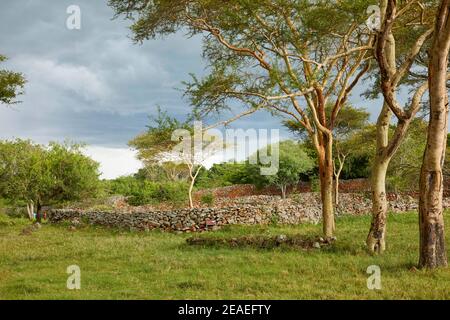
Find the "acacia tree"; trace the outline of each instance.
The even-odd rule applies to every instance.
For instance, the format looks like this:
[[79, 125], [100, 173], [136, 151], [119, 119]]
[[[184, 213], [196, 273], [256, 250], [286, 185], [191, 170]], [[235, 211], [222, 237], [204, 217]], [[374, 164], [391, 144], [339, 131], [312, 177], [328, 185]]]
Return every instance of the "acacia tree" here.
[[[110, 0], [109, 4], [114, 8], [117, 15], [125, 15], [133, 20], [132, 29], [136, 42], [184, 30], [191, 36], [201, 34], [203, 38], [204, 57], [209, 61], [209, 74], [202, 79], [195, 78], [187, 85], [186, 92], [194, 106], [193, 115], [204, 119], [216, 112], [223, 116], [235, 104], [246, 109], [229, 121], [254, 113], [262, 108], [291, 119], [302, 125], [306, 130], [317, 151], [323, 213], [323, 233], [328, 237], [333, 235], [335, 228], [333, 198], [333, 141], [332, 132], [339, 114], [349, 95], [368, 69], [373, 47], [373, 37], [365, 24], [367, 7], [372, 1], [345, 0], [341, 1], [255, 0], [231, 0], [226, 2], [215, 0], [156, 1], [136, 0]], [[328, 118], [324, 107], [329, 103], [333, 104], [333, 109]], [[308, 116], [306, 109], [311, 111]]]
[[[26, 81], [23, 75], [20, 73], [2, 69], [0, 69], [0, 103], [7, 104], [14, 104], [20, 102], [15, 99], [20, 95], [23, 94], [23, 91]], [[0, 54], [0, 63], [6, 61], [6, 57]]]
[[161, 166], [184, 167], [188, 173], [189, 183], [189, 187], [188, 191], [190, 208], [194, 208], [193, 195], [193, 189], [198, 176], [210, 158], [221, 151], [225, 147], [221, 138], [209, 134], [199, 125], [192, 126], [187, 123], [181, 122], [175, 118], [171, 117], [165, 112], [158, 108], [158, 117], [152, 118], [154, 125], [147, 126], [148, 130], [139, 135], [129, 142], [129, 145], [137, 149], [139, 159], [143, 160], [147, 166], [152, 166], [156, 165]]
[[[388, 204], [386, 193], [386, 177], [390, 162], [404, 140], [411, 123], [420, 109], [422, 99], [428, 88], [428, 82], [414, 77], [413, 68], [420, 68], [420, 59], [426, 45], [427, 40], [431, 37], [433, 30], [431, 26], [433, 19], [430, 13], [435, 1], [426, 1], [426, 6], [420, 1], [412, 0], [403, 2], [399, 9], [396, 0], [381, 0], [381, 24], [378, 34], [376, 49], [376, 59], [378, 63], [379, 77], [379, 82], [384, 99], [384, 104], [378, 118], [377, 123], [376, 152], [371, 176], [372, 196], [372, 221], [366, 243], [369, 251], [379, 253], [384, 252], [386, 247], [386, 222]], [[398, 92], [403, 84], [414, 87], [412, 97], [405, 107], [402, 107], [397, 97]], [[389, 134], [392, 115], [398, 120], [393, 135]], [[396, 44], [396, 37], [403, 39], [401, 44]]]
[[339, 205], [339, 186], [340, 177], [344, 167], [347, 158], [358, 151], [358, 149], [362, 148], [365, 143], [362, 143], [361, 139], [358, 139], [365, 130], [368, 124], [369, 114], [365, 109], [357, 109], [348, 104], [341, 112], [341, 116], [337, 121], [333, 134], [335, 141], [335, 148], [333, 165], [335, 182], [335, 205]]
[[430, 103], [430, 116], [427, 141], [421, 172], [420, 185], [419, 217], [420, 235], [420, 253], [419, 266], [426, 268], [447, 267], [442, 199], [443, 195], [443, 167], [447, 140], [448, 124], [449, 100], [446, 82], [450, 79], [448, 70], [450, 43], [450, 0], [442, 0], [437, 13], [432, 44], [430, 50], [430, 54], [428, 74]]

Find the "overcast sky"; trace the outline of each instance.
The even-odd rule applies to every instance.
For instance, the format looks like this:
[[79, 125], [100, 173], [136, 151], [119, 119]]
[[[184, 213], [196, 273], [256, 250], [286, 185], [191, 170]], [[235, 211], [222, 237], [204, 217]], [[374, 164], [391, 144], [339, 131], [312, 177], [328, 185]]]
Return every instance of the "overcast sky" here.
[[[190, 110], [179, 89], [182, 81], [189, 79], [189, 72], [201, 75], [204, 71], [204, 63], [201, 58], [201, 38], [186, 39], [181, 33], [162, 40], [148, 41], [141, 46], [130, 41], [129, 22], [122, 19], [112, 20], [113, 12], [106, 4], [108, 0], [0, 0], [0, 53], [11, 58], [4, 66], [24, 73], [28, 81], [25, 95], [21, 97], [22, 103], [10, 108], [0, 108], [0, 139], [29, 138], [40, 143], [68, 139], [89, 144], [87, 153], [102, 164], [103, 177], [110, 178], [135, 172], [140, 165], [127, 145], [127, 141], [143, 130], [148, 122], [148, 115], [155, 111], [155, 105], [160, 105], [174, 115], [182, 119]], [[237, 122], [234, 127], [249, 128], [281, 128], [280, 121], [265, 112]], [[81, 8], [81, 30], [66, 29], [67, 7], [74, 4]], [[367, 107], [375, 117], [380, 105], [380, 101], [363, 101], [358, 92], [350, 99], [355, 105]], [[288, 137], [285, 129], [281, 134], [282, 138]]]

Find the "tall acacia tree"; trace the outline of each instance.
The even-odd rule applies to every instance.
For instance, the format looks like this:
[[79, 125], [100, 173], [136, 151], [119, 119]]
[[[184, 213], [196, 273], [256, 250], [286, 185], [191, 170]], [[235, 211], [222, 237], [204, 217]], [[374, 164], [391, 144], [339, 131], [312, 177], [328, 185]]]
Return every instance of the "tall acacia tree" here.
[[443, 169], [446, 148], [448, 127], [449, 97], [446, 83], [450, 79], [448, 70], [450, 43], [450, 0], [442, 0], [438, 10], [434, 30], [433, 40], [431, 44], [428, 74], [430, 103], [430, 116], [427, 141], [421, 172], [420, 185], [419, 219], [420, 229], [420, 253], [419, 266], [426, 268], [447, 267], [442, 199], [443, 195]]
[[[386, 224], [388, 203], [386, 193], [386, 177], [390, 162], [404, 140], [411, 123], [420, 109], [422, 99], [428, 88], [428, 83], [425, 79], [421, 79], [414, 76], [413, 68], [420, 68], [420, 60], [433, 31], [432, 25], [434, 17], [433, 10], [436, 1], [426, 1], [426, 5], [416, 0], [402, 1], [400, 8], [395, 0], [380, 0], [381, 14], [381, 25], [378, 33], [376, 49], [376, 59], [378, 63], [379, 81], [384, 100], [384, 104], [377, 120], [376, 151], [372, 172], [372, 220], [370, 230], [366, 241], [369, 251], [379, 253], [385, 252], [386, 246]], [[408, 85], [413, 91], [412, 97], [405, 107], [401, 106], [397, 96], [398, 92], [402, 85]], [[391, 119], [394, 115], [397, 120], [394, 132], [390, 135]], [[396, 43], [396, 38], [402, 38], [401, 44]]]
[[[296, 121], [305, 128], [317, 151], [321, 190], [323, 218], [323, 231], [326, 237], [333, 236], [335, 229], [333, 197], [333, 129], [340, 112], [354, 88], [368, 69], [373, 50], [373, 36], [365, 23], [367, 6], [376, 2], [356, 0], [328, 1], [282, 0], [232, 0], [225, 2], [217, 0], [150, 1], [146, 0], [110, 0], [109, 4], [113, 7], [117, 15], [124, 15], [133, 20], [132, 31], [137, 42], [181, 31], [187, 32], [189, 36], [203, 34], [203, 54], [209, 63], [209, 74], [202, 79], [195, 78], [187, 85], [186, 92], [194, 106], [193, 115], [204, 119], [216, 112], [223, 116], [232, 106], [239, 105], [246, 109], [225, 123], [263, 109]], [[331, 114], [327, 116], [325, 106], [330, 103], [334, 105]]]

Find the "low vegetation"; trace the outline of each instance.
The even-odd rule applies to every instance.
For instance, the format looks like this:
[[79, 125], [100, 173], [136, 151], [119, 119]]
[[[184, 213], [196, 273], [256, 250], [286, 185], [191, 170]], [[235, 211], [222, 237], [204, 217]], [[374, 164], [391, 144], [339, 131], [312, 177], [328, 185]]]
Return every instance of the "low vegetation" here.
[[[22, 230], [28, 226], [29, 222], [0, 215], [0, 299], [315, 299], [450, 299], [450, 270], [425, 271], [416, 269], [418, 257], [418, 246], [417, 213], [390, 215], [389, 249], [383, 256], [373, 256], [367, 253], [364, 241], [370, 216], [337, 218], [337, 241], [332, 245], [320, 249], [300, 250], [287, 246], [265, 249], [248, 246], [243, 247], [217, 246], [189, 246], [186, 241], [193, 235], [156, 232], [128, 232], [89, 226], [80, 227], [72, 231], [68, 231], [68, 225], [45, 225], [27, 235], [22, 235]], [[304, 225], [295, 226], [259, 226], [253, 227], [231, 226], [215, 232], [202, 234], [201, 238], [228, 239], [247, 237], [275, 237], [279, 235], [313, 237], [322, 234], [320, 225]], [[71, 265], [78, 265], [81, 269], [81, 290], [69, 291], [66, 287], [66, 268]], [[377, 265], [381, 267], [382, 290], [367, 290], [366, 281], [369, 276], [366, 271], [369, 265]], [[446, 212], [446, 222], [450, 223], [450, 213]]]

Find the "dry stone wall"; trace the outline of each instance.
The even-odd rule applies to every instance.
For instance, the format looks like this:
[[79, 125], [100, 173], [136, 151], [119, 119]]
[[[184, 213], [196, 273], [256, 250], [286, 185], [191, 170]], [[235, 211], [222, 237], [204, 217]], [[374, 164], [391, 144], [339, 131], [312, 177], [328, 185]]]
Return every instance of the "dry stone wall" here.
[[[254, 196], [234, 199], [216, 203], [214, 208], [200, 208], [163, 211], [140, 212], [138, 207], [132, 212], [91, 212], [67, 209], [59, 210], [53, 210], [49, 212], [49, 220], [53, 223], [68, 221], [74, 224], [85, 223], [132, 230], [146, 230], [159, 229], [167, 231], [190, 232], [213, 230], [225, 225], [234, 224], [248, 225], [278, 223], [283, 224], [319, 223], [321, 215], [321, 207], [319, 195], [312, 193], [303, 193], [294, 198], [283, 200], [275, 196]], [[360, 194], [343, 194], [340, 198], [340, 204], [337, 210], [338, 215], [346, 214], [359, 215], [370, 213], [371, 205], [370, 199]], [[391, 201], [390, 210], [394, 212], [403, 212], [417, 209], [417, 200], [409, 196], [403, 196]], [[445, 199], [444, 204], [447, 208], [450, 207], [450, 199]]]

